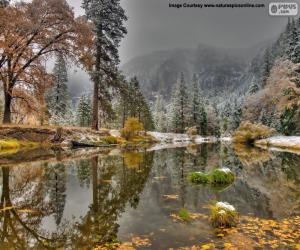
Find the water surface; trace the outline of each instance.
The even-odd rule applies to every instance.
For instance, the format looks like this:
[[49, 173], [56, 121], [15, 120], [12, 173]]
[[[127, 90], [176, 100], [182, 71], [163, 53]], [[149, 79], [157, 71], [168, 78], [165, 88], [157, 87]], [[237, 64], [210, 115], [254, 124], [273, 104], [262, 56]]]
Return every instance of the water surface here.
[[[152, 151], [145, 150], [121, 152], [117, 150], [88, 154], [83, 154], [79, 157], [60, 158], [31, 162], [27, 159], [23, 165], [18, 157], [18, 164], [1, 166], [1, 182], [0, 249], [34, 249], [51, 248], [74, 249], [88, 249], [110, 242], [136, 242], [132, 246], [138, 249], [164, 249], [186, 247], [214, 242], [214, 246], [219, 249], [227, 239], [218, 237], [207, 218], [209, 205], [217, 201], [225, 201], [235, 206], [241, 216], [277, 221], [300, 216], [300, 156], [296, 154], [276, 152], [272, 153], [264, 150], [244, 148], [218, 144], [202, 144], [202, 145]], [[217, 167], [229, 167], [236, 175], [236, 181], [228, 188], [213, 188], [209, 186], [194, 185], [188, 182], [187, 175], [194, 170], [208, 172]], [[191, 213], [202, 214], [203, 218], [187, 222], [176, 221], [173, 216], [183, 207]], [[293, 249], [293, 242], [278, 246], [278, 249]], [[246, 238], [255, 245], [256, 237], [251, 235]], [[292, 238], [297, 243], [299, 239], [296, 233]], [[146, 242], [137, 242], [133, 239], [146, 239]], [[272, 235], [280, 242], [284, 240]], [[60, 151], [53, 153], [62, 155]], [[300, 232], [300, 227], [295, 226]]]

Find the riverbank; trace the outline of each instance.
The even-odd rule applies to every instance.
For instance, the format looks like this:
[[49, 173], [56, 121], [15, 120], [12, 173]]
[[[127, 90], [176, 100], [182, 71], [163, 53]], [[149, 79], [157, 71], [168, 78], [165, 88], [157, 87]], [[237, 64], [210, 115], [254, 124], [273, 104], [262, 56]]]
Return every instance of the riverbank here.
[[128, 147], [145, 144], [149, 144], [157, 142], [154, 138], [146, 134], [137, 136], [129, 141], [121, 137], [121, 133], [117, 130], [101, 129], [99, 131], [95, 131], [89, 128], [73, 127], [63, 127], [49, 126], [37, 127], [13, 125], [2, 125], [0, 128], [0, 151], [23, 148], [40, 147], [58, 147], [62, 148], [83, 147], [105, 147], [121, 145], [120, 146]]

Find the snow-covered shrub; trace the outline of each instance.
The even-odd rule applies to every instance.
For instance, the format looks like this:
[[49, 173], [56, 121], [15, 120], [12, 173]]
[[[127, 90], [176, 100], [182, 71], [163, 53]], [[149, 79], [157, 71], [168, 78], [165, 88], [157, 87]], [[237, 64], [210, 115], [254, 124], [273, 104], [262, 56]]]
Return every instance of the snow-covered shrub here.
[[230, 228], [236, 226], [238, 222], [238, 214], [233, 206], [226, 202], [217, 202], [216, 204], [211, 206], [210, 209], [210, 220], [213, 226], [217, 228]]
[[211, 173], [209, 177], [210, 181], [210, 183], [215, 184], [229, 184], [233, 183], [235, 179], [235, 175], [232, 173], [230, 169], [226, 168], [222, 168], [220, 169], [216, 169]]
[[204, 184], [209, 182], [209, 178], [207, 174], [200, 172], [192, 172], [194, 173], [190, 173], [188, 176], [189, 181], [196, 184]]
[[188, 177], [189, 181], [195, 184], [204, 184], [208, 183], [212, 185], [219, 185], [230, 184], [234, 182], [235, 178], [235, 176], [229, 168], [218, 168], [209, 173], [195, 172], [189, 174]]

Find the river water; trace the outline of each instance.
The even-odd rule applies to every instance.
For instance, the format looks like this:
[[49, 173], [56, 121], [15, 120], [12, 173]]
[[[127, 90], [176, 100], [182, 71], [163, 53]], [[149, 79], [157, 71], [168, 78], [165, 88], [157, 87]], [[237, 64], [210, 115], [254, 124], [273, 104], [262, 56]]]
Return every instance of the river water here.
[[[55, 161], [45, 159], [38, 161], [22, 163], [22, 159], [18, 158], [18, 164], [11, 163], [1, 166], [0, 249], [41, 249], [45, 248], [64, 249], [91, 249], [106, 245], [110, 249], [114, 246], [111, 242], [120, 242], [122, 249], [220, 249], [297, 249], [300, 235], [300, 155], [281, 152], [271, 152], [264, 150], [239, 146], [224, 145], [216, 143], [151, 151], [146, 149], [126, 151], [110, 150], [68, 158], [56, 157]], [[240, 224], [236, 230], [225, 235], [218, 232], [210, 224], [208, 207], [217, 201], [228, 202], [236, 208], [240, 217]], [[205, 185], [194, 185], [188, 182], [187, 175], [193, 171], [208, 172], [218, 167], [228, 167], [236, 174], [236, 181], [229, 187], [218, 188]], [[183, 208], [191, 214], [197, 215], [195, 219], [183, 222], [177, 214]], [[262, 227], [262, 233], [257, 234]]]

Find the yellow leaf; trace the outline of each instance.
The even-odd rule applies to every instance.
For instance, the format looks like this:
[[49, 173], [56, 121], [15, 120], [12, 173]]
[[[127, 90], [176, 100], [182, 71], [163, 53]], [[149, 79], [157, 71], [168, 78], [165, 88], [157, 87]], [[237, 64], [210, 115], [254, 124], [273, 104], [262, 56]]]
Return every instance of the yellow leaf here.
[[17, 212], [24, 213], [35, 213], [36, 211], [28, 209], [21, 209], [16, 211], [19, 211]]
[[210, 249], [211, 247], [211, 245], [209, 244], [204, 244], [206, 245], [202, 245], [201, 248], [201, 249], [206, 250]]
[[8, 206], [10, 207], [6, 207], [2, 209], [1, 210], [1, 211], [5, 211], [10, 210], [14, 208], [13, 206]]

